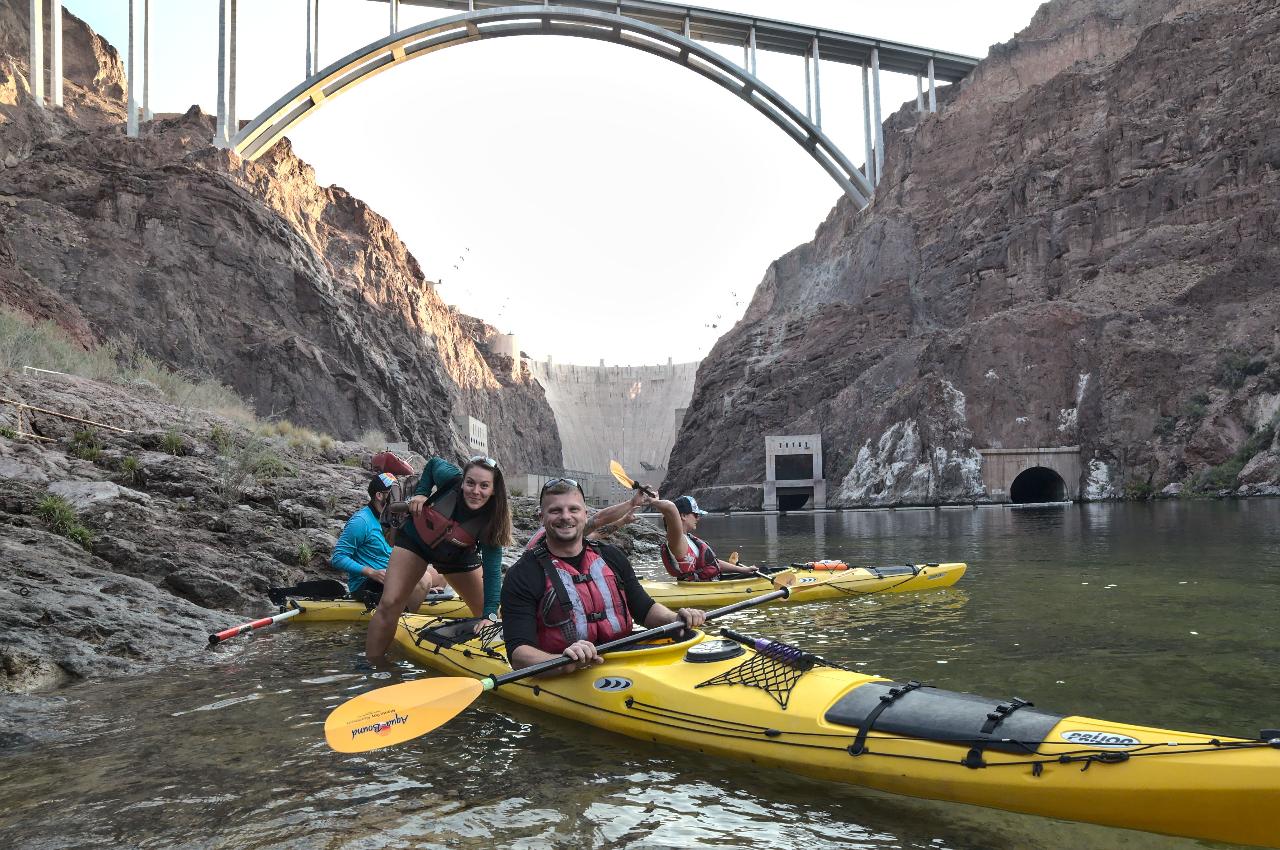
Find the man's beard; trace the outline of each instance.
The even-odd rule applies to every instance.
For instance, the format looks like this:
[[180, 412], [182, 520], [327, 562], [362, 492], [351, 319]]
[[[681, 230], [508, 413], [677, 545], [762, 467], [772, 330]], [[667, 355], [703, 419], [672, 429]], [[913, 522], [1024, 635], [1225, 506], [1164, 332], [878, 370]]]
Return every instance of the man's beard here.
[[582, 522], [571, 526], [567, 525], [562, 526], [552, 525], [546, 528], [547, 535], [558, 541], [565, 542], [571, 542], [582, 537], [582, 531], [585, 526]]

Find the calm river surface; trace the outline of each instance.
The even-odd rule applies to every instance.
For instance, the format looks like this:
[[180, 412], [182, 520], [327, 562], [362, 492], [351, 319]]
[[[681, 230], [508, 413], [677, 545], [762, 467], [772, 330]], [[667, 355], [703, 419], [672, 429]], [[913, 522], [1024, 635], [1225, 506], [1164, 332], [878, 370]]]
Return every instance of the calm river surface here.
[[[63, 707], [29, 719], [67, 731], [54, 742], [0, 750], [0, 846], [29, 848], [150, 847], [554, 847], [1055, 848], [1194, 848], [1208, 844], [880, 794], [634, 742], [487, 697], [432, 735], [384, 752], [339, 756], [323, 744], [322, 723], [329, 708], [374, 684], [358, 665], [363, 626], [292, 625], [143, 678], [83, 684], [62, 691]], [[724, 554], [736, 548], [747, 562], [784, 563], [825, 554], [861, 564], [965, 560], [971, 571], [953, 590], [750, 611], [729, 621], [742, 631], [788, 639], [858, 669], [998, 697], [1020, 695], [1047, 709], [1160, 726], [1253, 737], [1263, 726], [1280, 726], [1280, 500], [1020, 508], [992, 508], [707, 518], [699, 531]], [[396, 679], [428, 675], [404, 665]]]

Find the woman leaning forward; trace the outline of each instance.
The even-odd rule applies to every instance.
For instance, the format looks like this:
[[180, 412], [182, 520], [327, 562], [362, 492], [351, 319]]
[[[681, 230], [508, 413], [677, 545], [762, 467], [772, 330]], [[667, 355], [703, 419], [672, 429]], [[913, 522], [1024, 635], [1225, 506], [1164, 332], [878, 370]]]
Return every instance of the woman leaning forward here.
[[501, 595], [502, 547], [513, 544], [510, 506], [502, 472], [492, 457], [474, 456], [461, 469], [436, 456], [428, 461], [409, 506], [413, 521], [405, 524], [397, 535], [386, 572], [382, 598], [371, 619], [366, 640], [366, 657], [372, 661], [382, 657], [392, 642], [398, 619], [403, 613], [414, 588], [428, 570], [438, 571], [475, 613], [484, 615], [477, 629], [496, 621]]

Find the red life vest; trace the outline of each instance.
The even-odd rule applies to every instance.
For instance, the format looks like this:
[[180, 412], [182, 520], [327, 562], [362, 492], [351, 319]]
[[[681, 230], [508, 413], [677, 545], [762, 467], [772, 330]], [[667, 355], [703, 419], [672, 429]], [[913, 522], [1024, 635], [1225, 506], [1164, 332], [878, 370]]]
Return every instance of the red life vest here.
[[559, 653], [575, 641], [584, 639], [599, 644], [630, 634], [633, 626], [622, 585], [613, 569], [592, 543], [585, 542], [581, 570], [552, 555], [544, 546], [534, 550], [534, 556], [543, 570], [545, 581], [543, 596], [538, 608], [536, 619], [538, 648], [550, 653]]
[[545, 527], [540, 526], [526, 545], [525, 551], [531, 551], [537, 547], [545, 538], [546, 534]]
[[711, 581], [720, 576], [721, 572], [718, 566], [718, 558], [707, 543], [691, 534], [686, 534], [686, 552], [684, 557], [678, 560], [674, 557], [666, 543], [662, 545], [660, 552], [663, 564], [667, 571], [679, 581]]
[[478, 536], [489, 518], [482, 514], [461, 523], [451, 518], [459, 497], [461, 482], [460, 478], [456, 484], [443, 492], [435, 494], [414, 518], [414, 527], [422, 541], [440, 563], [474, 563], [478, 557], [476, 547]]

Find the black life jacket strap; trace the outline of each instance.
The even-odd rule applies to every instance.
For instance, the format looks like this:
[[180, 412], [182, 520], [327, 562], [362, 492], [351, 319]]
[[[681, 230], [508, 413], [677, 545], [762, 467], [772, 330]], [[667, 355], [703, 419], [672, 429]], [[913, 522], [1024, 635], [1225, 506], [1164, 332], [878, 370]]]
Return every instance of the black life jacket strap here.
[[851, 755], [857, 756], [868, 752], [865, 745], [867, 737], [879, 716], [895, 702], [911, 691], [926, 687], [933, 687], [912, 679], [903, 686], [890, 688], [887, 693], [880, 696], [879, 701], [871, 710], [862, 722], [854, 743], [849, 746], [848, 751]]
[[552, 590], [563, 611], [568, 612], [573, 610], [570, 602], [566, 588], [558, 570], [553, 563], [551, 555], [546, 547], [544, 538], [532, 551], [533, 556], [541, 568], [545, 576], [550, 583]]

